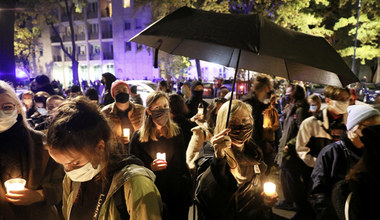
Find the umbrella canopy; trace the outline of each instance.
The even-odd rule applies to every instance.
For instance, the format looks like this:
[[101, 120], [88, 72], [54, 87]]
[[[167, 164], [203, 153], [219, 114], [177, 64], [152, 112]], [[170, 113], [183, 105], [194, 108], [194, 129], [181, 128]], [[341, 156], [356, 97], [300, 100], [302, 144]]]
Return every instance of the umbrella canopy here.
[[218, 13], [182, 7], [165, 17], [157, 21], [129, 40], [142, 44], [173, 54], [180, 55], [216, 63], [226, 66], [235, 68], [238, 62], [239, 50], [241, 53], [238, 68], [270, 74], [286, 78], [290, 80], [299, 80], [335, 86], [345, 86], [358, 80], [340, 56], [324, 38], [305, 34], [283, 28], [257, 14], [247, 15]]

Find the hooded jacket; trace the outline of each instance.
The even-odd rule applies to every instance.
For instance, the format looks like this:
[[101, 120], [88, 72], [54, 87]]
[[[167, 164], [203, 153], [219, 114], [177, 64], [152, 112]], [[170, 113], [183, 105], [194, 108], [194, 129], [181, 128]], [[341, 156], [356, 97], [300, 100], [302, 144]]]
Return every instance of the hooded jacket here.
[[[101, 220], [121, 220], [120, 214], [113, 197], [118, 190], [122, 187], [124, 187], [124, 195], [126, 203], [126, 207], [131, 220], [147, 220], [145, 219], [160, 220], [162, 213], [162, 204], [160, 194], [158, 190], [154, 184], [155, 176], [151, 170], [135, 164], [129, 164], [124, 167], [113, 175], [111, 184], [105, 200], [100, 209], [98, 219]], [[63, 182], [63, 209], [62, 207], [63, 214], [66, 220], [70, 219], [70, 213], [75, 199], [81, 184], [80, 182], [74, 182], [66, 175]]]

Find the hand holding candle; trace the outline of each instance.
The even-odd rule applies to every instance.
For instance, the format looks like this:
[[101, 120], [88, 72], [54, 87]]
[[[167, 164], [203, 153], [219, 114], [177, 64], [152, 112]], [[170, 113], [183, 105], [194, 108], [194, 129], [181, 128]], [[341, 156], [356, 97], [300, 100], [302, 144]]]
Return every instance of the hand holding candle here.
[[265, 195], [271, 197], [275, 195], [276, 193], [276, 185], [274, 183], [270, 182], [266, 182], [265, 184], [264, 182], [264, 191]]
[[166, 157], [166, 153], [162, 153], [158, 152], [156, 155], [156, 159], [152, 162], [151, 167], [151, 168], [153, 171], [157, 171], [166, 169], [167, 165]]
[[4, 184], [6, 188], [7, 192], [7, 194], [10, 194], [10, 191], [19, 191], [24, 190], [26, 182], [27, 181], [21, 178], [13, 178], [15, 179], [10, 179], [5, 182]]

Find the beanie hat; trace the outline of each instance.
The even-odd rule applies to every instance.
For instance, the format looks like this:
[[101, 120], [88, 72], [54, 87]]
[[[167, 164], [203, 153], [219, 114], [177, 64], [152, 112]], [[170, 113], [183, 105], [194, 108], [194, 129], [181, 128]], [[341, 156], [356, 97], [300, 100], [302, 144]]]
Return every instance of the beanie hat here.
[[128, 94], [130, 94], [130, 88], [128, 84], [126, 84], [128, 83], [122, 80], [117, 80], [113, 82], [111, 88], [111, 95], [114, 99], [114, 90], [118, 85], [122, 84], [127, 86], [128, 90]]
[[195, 87], [199, 85], [203, 86], [203, 83], [199, 81], [193, 81], [191, 84], [190, 89], [191, 87], [191, 91], [194, 91]]
[[380, 112], [374, 108], [367, 105], [352, 105], [347, 108], [348, 115], [347, 120], [347, 125], [346, 123], [347, 130], [349, 130], [353, 128], [356, 125], [365, 120], [374, 116], [379, 116], [380, 114]]

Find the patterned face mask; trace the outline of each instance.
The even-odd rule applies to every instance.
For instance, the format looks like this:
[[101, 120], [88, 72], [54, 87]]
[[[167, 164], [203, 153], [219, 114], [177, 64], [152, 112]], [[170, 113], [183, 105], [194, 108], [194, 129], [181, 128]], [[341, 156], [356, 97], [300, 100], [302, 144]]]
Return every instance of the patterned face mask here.
[[231, 130], [228, 135], [229, 135], [233, 144], [241, 145], [251, 138], [252, 133], [253, 129], [253, 125], [250, 123], [243, 125], [231, 125], [229, 126]]
[[158, 110], [151, 110], [152, 115], [152, 120], [156, 123], [161, 126], [165, 126], [169, 119], [169, 109], [160, 109]]

